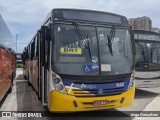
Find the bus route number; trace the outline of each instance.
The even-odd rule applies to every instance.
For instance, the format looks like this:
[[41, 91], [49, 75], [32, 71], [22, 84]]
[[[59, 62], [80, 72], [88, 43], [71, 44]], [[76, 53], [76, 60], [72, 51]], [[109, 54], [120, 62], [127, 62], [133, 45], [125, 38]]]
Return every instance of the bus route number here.
[[119, 82], [121, 83], [116, 83], [116, 87], [124, 87], [124, 82]]

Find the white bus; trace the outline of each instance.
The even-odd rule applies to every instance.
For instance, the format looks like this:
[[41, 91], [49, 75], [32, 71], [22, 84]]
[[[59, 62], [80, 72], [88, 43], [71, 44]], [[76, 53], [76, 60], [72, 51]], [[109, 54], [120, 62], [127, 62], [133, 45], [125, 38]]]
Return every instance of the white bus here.
[[136, 87], [159, 87], [160, 85], [160, 34], [155, 32], [140, 30], [132, 30], [134, 31], [135, 49], [135, 55], [136, 63], [135, 68], [136, 72], [135, 76], [136, 82]]

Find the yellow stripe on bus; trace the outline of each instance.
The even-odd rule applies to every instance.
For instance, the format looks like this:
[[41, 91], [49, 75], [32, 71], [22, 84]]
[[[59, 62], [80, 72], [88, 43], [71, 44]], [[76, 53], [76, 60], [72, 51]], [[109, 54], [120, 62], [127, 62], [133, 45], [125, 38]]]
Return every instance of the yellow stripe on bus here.
[[60, 49], [60, 53], [65, 54], [76, 54], [81, 55], [82, 53], [82, 49], [80, 48], [69, 48], [61, 47]]

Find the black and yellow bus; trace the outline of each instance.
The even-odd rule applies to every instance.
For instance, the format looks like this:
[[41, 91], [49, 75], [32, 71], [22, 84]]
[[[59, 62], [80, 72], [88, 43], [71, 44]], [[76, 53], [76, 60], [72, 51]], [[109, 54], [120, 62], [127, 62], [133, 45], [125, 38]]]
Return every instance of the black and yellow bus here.
[[28, 45], [25, 48], [23, 52], [24, 70], [24, 74], [29, 80], [29, 84], [31, 84], [36, 91], [39, 99], [41, 100], [43, 105], [48, 107], [49, 111], [54, 112], [79, 111], [87, 111], [122, 107], [132, 105], [134, 98], [135, 89], [134, 82], [134, 70], [133, 45], [133, 40], [128, 22], [126, 17], [112, 13], [90, 10], [68, 9], [53, 9], [48, 15], [42, 25]]

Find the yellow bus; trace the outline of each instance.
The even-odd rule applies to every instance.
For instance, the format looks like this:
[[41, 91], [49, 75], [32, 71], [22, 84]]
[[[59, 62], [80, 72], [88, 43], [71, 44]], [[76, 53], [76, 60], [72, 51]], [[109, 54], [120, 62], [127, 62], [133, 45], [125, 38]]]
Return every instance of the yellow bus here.
[[29, 84], [32, 85], [43, 105], [48, 107], [49, 111], [54, 112], [88, 111], [122, 107], [132, 105], [134, 98], [135, 89], [134, 76], [134, 71], [133, 42], [133, 38], [126, 17], [111, 13], [99, 11], [74, 9], [53, 9], [48, 15], [44, 22], [31, 41], [25, 48], [23, 52], [24, 70], [24, 76], [29, 79]]

